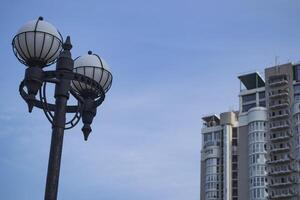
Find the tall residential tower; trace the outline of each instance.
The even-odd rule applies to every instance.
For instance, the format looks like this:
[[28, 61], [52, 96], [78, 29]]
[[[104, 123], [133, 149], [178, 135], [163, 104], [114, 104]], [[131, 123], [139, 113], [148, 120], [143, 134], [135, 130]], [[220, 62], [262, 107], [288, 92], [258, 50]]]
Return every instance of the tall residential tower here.
[[267, 199], [290, 200], [300, 200], [300, 125], [300, 65], [288, 63], [283, 65], [273, 67], [265, 69], [265, 78], [261, 77], [257, 72], [245, 74], [238, 77], [244, 88], [240, 90], [239, 97], [239, 110], [221, 113], [220, 116], [216, 115], [210, 115], [203, 117], [201, 161], [201, 200], [263, 200]]
[[269, 199], [275, 199], [300, 200], [299, 170], [299, 133], [300, 111], [299, 106], [300, 100], [299, 96], [300, 92], [300, 66], [289, 63], [286, 64], [266, 69], [265, 71], [266, 83], [266, 96], [268, 112], [268, 122], [269, 126], [267, 135], [268, 141], [267, 149], [268, 189]]

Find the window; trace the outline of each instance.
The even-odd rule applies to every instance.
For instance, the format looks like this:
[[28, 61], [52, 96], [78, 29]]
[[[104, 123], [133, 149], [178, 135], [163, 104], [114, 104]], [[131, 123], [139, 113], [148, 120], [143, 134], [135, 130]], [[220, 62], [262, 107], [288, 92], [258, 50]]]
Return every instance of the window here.
[[214, 139], [219, 141], [220, 139], [220, 133], [222, 132], [217, 131], [219, 132], [215, 132], [214, 135]]
[[238, 160], [237, 155], [233, 155], [232, 158], [232, 162], [237, 162], [237, 158]]
[[236, 172], [232, 172], [232, 177], [233, 179], [237, 179], [238, 175], [238, 173]]
[[242, 112], [246, 112], [251, 109], [251, 108], [256, 107], [256, 103], [252, 103], [252, 104], [243, 105], [242, 108]]
[[264, 101], [260, 101], [259, 104], [260, 107], [266, 107], [266, 102]]
[[237, 146], [238, 144], [237, 139], [232, 139], [232, 144], [233, 146]]
[[300, 92], [300, 84], [296, 85], [294, 85], [294, 93], [297, 94], [295, 93], [299, 94]]
[[208, 133], [204, 135], [204, 141], [205, 143], [212, 140], [212, 133]]
[[[299, 101], [300, 99], [300, 84], [298, 85], [294, 85], [294, 99], [295, 101]], [[300, 75], [298, 80], [299, 82], [300, 80]], [[299, 68], [300, 69], [300, 65]], [[300, 74], [300, 70], [299, 71]]]
[[259, 99], [265, 99], [265, 91], [261, 92], [259, 92]]
[[236, 163], [232, 163], [232, 170], [237, 170], [237, 168], [238, 168]]
[[295, 66], [294, 71], [294, 77], [296, 81], [300, 81], [300, 65], [296, 65], [298, 66]]
[[232, 138], [233, 136], [233, 138], [237, 138], [237, 128], [233, 128]]
[[256, 101], [256, 94], [254, 93], [255, 94], [251, 94], [242, 96], [242, 100], [243, 104], [248, 102], [255, 101]]
[[237, 180], [232, 180], [232, 187], [238, 187], [238, 183]]
[[238, 190], [237, 189], [233, 189], [232, 192], [233, 197], [234, 196], [238, 196]]

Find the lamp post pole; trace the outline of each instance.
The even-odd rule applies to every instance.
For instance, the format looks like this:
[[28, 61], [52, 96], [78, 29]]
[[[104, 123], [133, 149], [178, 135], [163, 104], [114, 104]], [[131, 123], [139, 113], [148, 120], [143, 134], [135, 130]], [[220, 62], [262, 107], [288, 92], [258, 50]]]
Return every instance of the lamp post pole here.
[[[55, 109], [53, 121], [51, 142], [49, 158], [48, 167], [46, 186], [45, 193], [45, 200], [56, 200], [57, 198], [59, 179], [60, 167], [62, 151], [63, 145], [64, 131], [66, 119], [66, 107], [69, 96], [70, 84], [70, 80], [60, 77], [55, 87]], [[63, 45], [63, 51], [58, 58], [56, 70], [64, 70], [72, 72], [74, 65], [74, 63], [71, 57], [70, 50], [72, 47], [69, 36], [66, 41]]]
[[[97, 107], [101, 105], [105, 98], [105, 93], [110, 89], [112, 82], [112, 75], [108, 66], [98, 55], [89, 51], [87, 55], [80, 56], [73, 61], [70, 51], [72, 47], [69, 35], [64, 43], [61, 35], [55, 27], [49, 23], [44, 21], [41, 16], [37, 20], [33, 20], [22, 26], [12, 41], [12, 45], [14, 53], [18, 60], [27, 67], [24, 79], [21, 83], [19, 89], [20, 94], [27, 104], [30, 113], [34, 107], [42, 109], [46, 117], [52, 126], [52, 132], [46, 183], [44, 200], [57, 200], [61, 160], [64, 134], [64, 130], [74, 128], [81, 119], [83, 123], [82, 131], [84, 136], [84, 140], [87, 140], [89, 135], [92, 130], [91, 125], [97, 111]], [[55, 90], [54, 94], [55, 100], [55, 104], [47, 103], [46, 88], [47, 83], [55, 84]], [[67, 105], [70, 94], [77, 100], [77, 105]], [[57, 61], [56, 70], [43, 71], [43, 68], [49, 66]], [[75, 115], [68, 122], [66, 119], [66, 113], [72, 113]], [[39, 95], [39, 99], [35, 98]]]

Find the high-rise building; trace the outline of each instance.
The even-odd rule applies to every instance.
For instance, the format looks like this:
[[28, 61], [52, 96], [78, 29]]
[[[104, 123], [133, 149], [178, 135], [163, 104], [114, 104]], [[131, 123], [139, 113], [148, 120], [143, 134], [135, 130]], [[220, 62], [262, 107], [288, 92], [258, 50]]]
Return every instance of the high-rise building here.
[[218, 116], [214, 115], [203, 117], [204, 125], [202, 129], [202, 140], [201, 163], [201, 199], [210, 199], [219, 200], [228, 199], [234, 196], [237, 200], [238, 190], [237, 172], [238, 166], [237, 168], [238, 157], [236, 149], [237, 141], [237, 122], [236, 113], [232, 112], [221, 113], [220, 119]]
[[214, 114], [203, 117], [201, 163], [201, 200], [264, 200], [268, 199], [289, 200], [300, 200], [300, 164], [300, 65], [289, 63], [265, 69], [265, 79], [257, 72], [245, 74], [238, 77], [243, 87], [240, 91], [239, 96], [239, 110], [221, 113], [220, 116]]
[[294, 65], [290, 63], [266, 69], [265, 71], [266, 83], [266, 99], [268, 111], [268, 121], [269, 125], [268, 136], [267, 157], [268, 179], [268, 189], [269, 199], [278, 199], [299, 200], [300, 196], [299, 163], [300, 159], [299, 154], [300, 129], [299, 125], [300, 119], [299, 99], [300, 89], [300, 65]]
[[[239, 133], [239, 147], [238, 152], [240, 163], [239, 173], [242, 177], [239, 181], [239, 186], [238, 194], [240, 194], [240, 200], [264, 200], [267, 198], [266, 185], [267, 185], [266, 178], [267, 174], [266, 165], [266, 158], [267, 150], [266, 152], [267, 134], [267, 113], [265, 91], [265, 83], [262, 77], [257, 72], [238, 76], [245, 89], [241, 90], [239, 96], [240, 107], [239, 112], [239, 123], [238, 127]], [[231, 200], [230, 198], [226, 200]]]

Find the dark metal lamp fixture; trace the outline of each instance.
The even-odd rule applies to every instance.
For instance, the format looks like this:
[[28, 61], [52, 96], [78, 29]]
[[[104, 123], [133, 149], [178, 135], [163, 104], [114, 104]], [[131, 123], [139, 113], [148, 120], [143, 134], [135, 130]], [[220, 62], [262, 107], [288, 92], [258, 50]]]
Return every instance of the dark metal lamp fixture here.
[[[91, 130], [92, 121], [96, 114], [97, 108], [104, 101], [106, 92], [110, 89], [112, 82], [112, 75], [109, 68], [103, 59], [89, 51], [87, 55], [80, 56], [73, 61], [70, 51], [72, 47], [69, 35], [64, 43], [61, 35], [57, 29], [51, 24], [43, 20], [41, 16], [37, 19], [29, 22], [22, 26], [13, 39], [12, 44], [14, 54], [21, 63], [27, 66], [24, 79], [21, 83], [19, 89], [20, 94], [28, 105], [29, 113], [34, 107], [41, 108], [52, 125], [52, 135], [49, 159], [45, 196], [45, 200], [56, 200], [57, 196], [60, 166], [64, 132], [65, 129], [71, 129], [82, 119], [83, 125], [82, 130], [84, 135], [84, 139], [87, 140]], [[46, 85], [50, 83], [55, 84], [55, 104], [48, 103], [46, 96]], [[67, 105], [70, 94], [77, 100], [77, 105]], [[56, 70], [44, 71], [44, 68], [56, 63]], [[74, 117], [70, 120], [66, 122], [66, 113], [74, 113]]]

